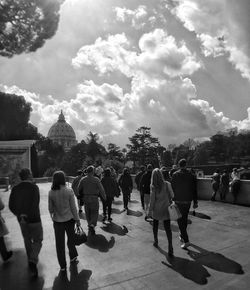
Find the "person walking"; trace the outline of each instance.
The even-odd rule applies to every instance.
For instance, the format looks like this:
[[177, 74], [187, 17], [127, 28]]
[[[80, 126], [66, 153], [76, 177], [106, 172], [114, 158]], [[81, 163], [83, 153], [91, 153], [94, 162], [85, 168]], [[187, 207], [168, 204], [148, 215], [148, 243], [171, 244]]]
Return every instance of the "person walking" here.
[[5, 206], [1, 198], [0, 199], [0, 254], [2, 258], [2, 259], [5, 263], [7, 261], [12, 257], [13, 253], [12, 251], [8, 251], [6, 246], [4, 236], [8, 234], [9, 233], [7, 227], [5, 223], [5, 221], [2, 216], [1, 213]]
[[94, 175], [95, 171], [94, 166], [88, 166], [86, 172], [87, 172], [87, 176], [83, 177], [80, 182], [78, 187], [78, 191], [81, 198], [83, 200], [87, 223], [88, 223], [89, 234], [91, 235], [95, 235], [95, 228], [97, 224], [98, 217], [99, 211], [99, 203], [98, 199], [99, 195], [103, 200], [106, 200], [106, 196], [105, 191], [103, 187], [99, 178], [95, 176]]
[[65, 273], [67, 265], [65, 254], [65, 232], [67, 235], [67, 244], [69, 252], [70, 259], [70, 263], [76, 263], [78, 262], [77, 258], [78, 254], [76, 248], [74, 240], [74, 232], [75, 224], [80, 227], [80, 220], [78, 215], [77, 210], [74, 193], [72, 189], [66, 186], [65, 175], [63, 171], [56, 171], [53, 175], [51, 190], [49, 191], [48, 200], [48, 206], [51, 218], [53, 222], [55, 238], [57, 257], [60, 266], [60, 270]]
[[225, 200], [226, 196], [229, 192], [229, 185], [230, 181], [228, 172], [226, 171], [228, 170], [223, 170], [223, 172], [220, 179], [220, 197], [222, 201]]
[[74, 179], [72, 183], [72, 186], [71, 186], [73, 190], [78, 202], [79, 214], [82, 213], [82, 205], [83, 205], [82, 201], [79, 196], [78, 190], [78, 186], [82, 177], [83, 177], [83, 172], [82, 170], [78, 170], [77, 172], [77, 176]]
[[105, 170], [104, 168], [104, 175], [101, 180], [101, 182], [105, 191], [106, 196], [106, 200], [102, 199], [103, 209], [103, 222], [105, 222], [107, 218], [107, 213], [108, 215], [108, 221], [111, 222], [112, 220], [111, 216], [112, 210], [112, 203], [114, 199], [115, 196], [119, 196], [119, 193], [117, 189], [117, 185], [115, 180], [111, 176], [111, 172], [110, 168], [106, 168]]
[[189, 171], [186, 168], [187, 163], [185, 159], [181, 159], [179, 162], [180, 169], [173, 174], [171, 184], [173, 189], [174, 195], [173, 199], [177, 205], [181, 213], [182, 217], [177, 220], [180, 231], [181, 248], [186, 249], [190, 245], [187, 230], [188, 215], [192, 200], [194, 209], [198, 207], [197, 194], [196, 181], [196, 177]]
[[216, 195], [219, 190], [220, 184], [220, 170], [218, 169], [217, 168], [215, 172], [212, 176], [212, 182], [213, 194], [211, 200], [211, 201], [215, 201]]
[[145, 172], [145, 166], [141, 166], [140, 169], [140, 171], [136, 174], [135, 178], [135, 182], [137, 187], [138, 192], [139, 190], [140, 195], [141, 205], [144, 211], [144, 196], [141, 190], [140, 189], [140, 185], [141, 179], [143, 175]]
[[37, 268], [38, 258], [40, 251], [42, 247], [43, 235], [43, 230], [41, 221], [39, 203], [40, 205], [40, 194], [39, 189], [37, 185], [33, 183], [32, 172], [27, 168], [25, 168], [20, 171], [19, 175], [21, 182], [13, 187], [10, 194], [9, 203], [9, 208], [12, 213], [16, 216], [19, 223], [24, 241], [28, 262], [29, 267], [34, 277], [38, 277], [38, 272]]
[[118, 183], [121, 189], [123, 196], [124, 211], [125, 210], [127, 210], [127, 215], [128, 213], [128, 206], [129, 196], [132, 191], [133, 187], [133, 183], [132, 178], [129, 172], [129, 170], [128, 168], [124, 168], [122, 173], [118, 180]]
[[147, 165], [147, 169], [146, 171], [142, 176], [140, 184], [140, 191], [142, 192], [144, 200], [144, 206], [145, 216], [145, 220], [148, 221], [149, 215], [148, 211], [149, 211], [150, 193], [150, 189], [151, 177], [153, 168], [151, 164], [149, 164]]
[[152, 173], [151, 182], [151, 188], [150, 201], [149, 212], [153, 219], [153, 224], [154, 246], [158, 248], [158, 231], [159, 221], [163, 221], [165, 231], [167, 236], [168, 242], [168, 254], [171, 258], [173, 255], [172, 234], [171, 227], [170, 218], [168, 210], [168, 206], [169, 206], [174, 195], [171, 185], [168, 181], [165, 181], [162, 173], [159, 168], [155, 168]]

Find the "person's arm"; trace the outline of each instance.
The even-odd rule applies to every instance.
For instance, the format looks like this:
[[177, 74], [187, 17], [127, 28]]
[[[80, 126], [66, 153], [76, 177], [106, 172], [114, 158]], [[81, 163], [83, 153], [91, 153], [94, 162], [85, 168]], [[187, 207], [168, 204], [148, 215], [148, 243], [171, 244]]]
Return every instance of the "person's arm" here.
[[154, 207], [155, 201], [155, 188], [153, 185], [149, 187], [151, 187], [150, 201], [149, 206], [149, 212], [151, 216]]
[[83, 187], [83, 179], [81, 179], [77, 187], [77, 195], [80, 200], [82, 198], [84, 194]]
[[15, 202], [15, 186], [11, 191], [9, 199], [9, 208], [12, 213], [17, 216], [17, 212]]
[[99, 193], [102, 199], [106, 200], [106, 196], [104, 188], [102, 185], [100, 180], [99, 179], [97, 183], [98, 187]]
[[53, 220], [54, 211], [54, 207], [51, 195], [51, 191], [49, 191], [48, 198], [48, 208], [50, 215], [51, 219]]
[[69, 201], [71, 212], [73, 216], [74, 220], [75, 220], [77, 225], [80, 225], [80, 220], [77, 210], [75, 197], [74, 193], [72, 189], [68, 189], [70, 190], [69, 197]]
[[170, 203], [171, 201], [174, 197], [174, 193], [170, 182], [166, 182], [167, 184], [168, 189], [170, 197]]

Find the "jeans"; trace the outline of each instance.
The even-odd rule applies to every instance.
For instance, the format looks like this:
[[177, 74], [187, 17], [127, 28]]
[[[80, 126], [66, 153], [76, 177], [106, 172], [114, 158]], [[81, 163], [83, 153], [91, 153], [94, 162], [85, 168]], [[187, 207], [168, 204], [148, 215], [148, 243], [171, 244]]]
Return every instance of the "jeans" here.
[[64, 222], [55, 222], [54, 220], [54, 228], [56, 245], [56, 249], [58, 261], [61, 268], [65, 268], [66, 267], [65, 246], [65, 231], [67, 235], [67, 247], [68, 245], [70, 259], [72, 259], [78, 256], [74, 241], [74, 230], [75, 222], [72, 218], [71, 220]]
[[28, 259], [28, 261], [37, 264], [38, 262], [38, 257], [42, 246], [43, 236], [43, 230], [41, 222], [34, 223], [20, 222], [19, 222], [24, 241], [24, 243]]
[[182, 216], [181, 218], [177, 220], [178, 225], [180, 230], [180, 235], [184, 242], [185, 243], [189, 242], [189, 238], [187, 232], [188, 215], [191, 204], [192, 203], [178, 203], [176, 200], [176, 204], [177, 204], [179, 209]]
[[130, 192], [130, 189], [124, 188], [122, 188], [123, 200], [124, 208], [126, 209], [128, 208], [128, 204]]
[[89, 227], [92, 226], [92, 227], [97, 225], [98, 216], [99, 212], [99, 202], [97, 197], [96, 199], [84, 203], [84, 208], [87, 222]]
[[107, 197], [107, 200], [102, 200], [103, 208], [103, 215], [106, 216], [107, 214], [108, 211], [108, 215], [109, 219], [111, 217], [112, 207], [112, 198]]
[[[170, 220], [164, 220], [163, 222], [165, 231], [167, 236], [168, 242], [169, 250], [173, 248], [172, 243], [172, 233]], [[154, 241], [158, 243], [158, 229], [159, 221], [155, 219], [153, 219], [153, 227]]]

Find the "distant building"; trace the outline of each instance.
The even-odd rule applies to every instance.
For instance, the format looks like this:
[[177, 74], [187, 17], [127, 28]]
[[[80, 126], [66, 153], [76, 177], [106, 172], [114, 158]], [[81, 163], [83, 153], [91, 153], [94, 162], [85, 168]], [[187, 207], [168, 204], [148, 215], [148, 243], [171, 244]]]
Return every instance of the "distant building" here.
[[61, 110], [60, 116], [59, 114], [58, 121], [54, 124], [53, 124], [49, 130], [48, 135], [47, 137], [52, 140], [52, 141], [61, 145], [62, 145], [65, 151], [70, 151], [71, 147], [77, 144], [76, 136], [74, 130], [66, 121], [62, 111]]

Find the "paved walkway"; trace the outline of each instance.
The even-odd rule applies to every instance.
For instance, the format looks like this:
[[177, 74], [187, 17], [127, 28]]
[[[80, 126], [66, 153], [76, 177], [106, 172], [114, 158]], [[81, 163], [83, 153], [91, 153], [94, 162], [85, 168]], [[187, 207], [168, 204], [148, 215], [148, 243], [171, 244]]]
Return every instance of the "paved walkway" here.
[[[176, 223], [172, 221], [173, 239], [175, 257], [169, 261], [167, 257], [167, 241], [162, 225], [159, 231], [159, 250], [153, 247], [152, 225], [144, 220], [144, 216], [140, 205], [137, 191], [133, 191], [129, 215], [122, 211], [121, 197], [114, 202], [113, 223], [105, 225], [99, 222], [96, 231], [96, 236], [91, 238], [87, 243], [78, 247], [79, 257], [80, 262], [76, 268], [68, 269], [67, 277], [61, 277], [55, 251], [53, 227], [47, 209], [47, 195], [51, 184], [40, 184], [41, 196], [41, 211], [44, 230], [44, 240], [39, 263], [39, 278], [35, 281], [30, 278], [25, 255], [23, 242], [18, 223], [7, 207], [3, 211], [10, 233], [7, 238], [8, 244], [14, 251], [14, 256], [10, 261], [4, 264], [0, 261], [0, 290], [33, 290], [48, 289], [59, 290], [70, 289], [74, 290], [87, 289], [177, 289], [250, 289], [250, 208], [216, 202], [200, 201], [196, 216], [190, 215], [190, 222], [189, 229], [190, 239], [193, 243], [189, 251], [181, 250], [178, 238], [178, 228]], [[8, 203], [9, 193], [0, 189], [0, 194], [6, 204]], [[83, 228], [87, 231], [86, 222], [83, 214], [82, 219]]]

